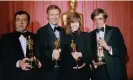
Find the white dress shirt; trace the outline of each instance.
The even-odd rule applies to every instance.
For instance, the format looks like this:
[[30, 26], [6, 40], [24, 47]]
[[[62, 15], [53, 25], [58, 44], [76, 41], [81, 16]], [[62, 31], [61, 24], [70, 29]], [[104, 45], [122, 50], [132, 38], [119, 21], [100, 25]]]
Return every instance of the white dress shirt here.
[[[54, 32], [56, 37], [56, 38], [60, 39], [60, 34], [58, 30], [55, 30], [55, 32]], [[53, 30], [53, 32], [55, 27], [58, 27], [58, 25], [54, 25], [50, 23], [49, 23]], [[54, 55], [56, 54], [52, 53], [52, 60], [54, 60], [53, 54]]]
[[[22, 35], [20, 35], [19, 40], [24, 54], [24, 57], [26, 57], [26, 54], [27, 42], [26, 38]], [[18, 60], [16, 64], [16, 67], [19, 67], [19, 61], [21, 60]]]
[[22, 49], [24, 54], [24, 57], [26, 57], [26, 53], [27, 43], [26, 45], [27, 41], [26, 39], [22, 34], [19, 38], [19, 40], [21, 44]]
[[[61, 39], [60, 38], [60, 34], [58, 30], [55, 30], [55, 32], [54, 32], [56, 37], [57, 38]], [[55, 27], [58, 27], [58, 25], [54, 25], [50, 23], [49, 23], [53, 30], [53, 32]]]

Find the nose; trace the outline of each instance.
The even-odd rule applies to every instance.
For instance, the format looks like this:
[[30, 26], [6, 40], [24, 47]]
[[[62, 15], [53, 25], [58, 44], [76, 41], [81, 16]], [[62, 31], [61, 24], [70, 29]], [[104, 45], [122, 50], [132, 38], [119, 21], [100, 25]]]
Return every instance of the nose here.
[[23, 24], [23, 20], [22, 19], [20, 23]]

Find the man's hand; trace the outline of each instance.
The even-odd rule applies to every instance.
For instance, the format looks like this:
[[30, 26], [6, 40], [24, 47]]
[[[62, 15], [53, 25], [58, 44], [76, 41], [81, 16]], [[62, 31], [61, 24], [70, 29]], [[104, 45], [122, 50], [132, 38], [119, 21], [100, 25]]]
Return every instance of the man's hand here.
[[23, 70], [30, 70], [31, 66], [29, 63], [26, 62], [30, 60], [29, 58], [25, 58], [19, 61], [19, 67]]
[[77, 60], [80, 58], [78, 57], [82, 57], [82, 53], [80, 52], [73, 52], [71, 53], [74, 59]]
[[98, 63], [100, 62], [96, 62], [93, 60], [92, 62], [94, 66], [98, 66], [96, 67], [106, 64], [104, 62]]
[[78, 66], [74, 67], [72, 68], [74, 69], [81, 69], [87, 64], [85, 63], [81, 64], [83, 65], [76, 67]]
[[42, 66], [41, 62], [39, 60], [38, 64], [38, 68], [41, 68]]
[[91, 72], [93, 68], [91, 64], [89, 64], [89, 65]]
[[35, 57], [34, 58], [37, 62], [38, 68], [41, 68], [42, 66], [41, 62], [40, 61], [40, 60]]
[[57, 60], [61, 57], [60, 56], [61, 49], [56, 50], [58, 49], [54, 49], [53, 52], [53, 57], [56, 61]]
[[99, 37], [101, 38], [98, 40], [98, 44], [100, 45], [105, 49], [109, 51], [110, 50], [110, 46], [108, 46], [104, 39], [104, 38]]

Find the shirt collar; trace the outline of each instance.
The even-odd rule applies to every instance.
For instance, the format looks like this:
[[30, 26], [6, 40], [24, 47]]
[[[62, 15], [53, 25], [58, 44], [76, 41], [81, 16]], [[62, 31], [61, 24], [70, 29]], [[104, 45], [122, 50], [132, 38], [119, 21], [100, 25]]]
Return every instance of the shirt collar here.
[[55, 27], [58, 27], [58, 25], [56, 25], [49, 23], [52, 29], [54, 30]]
[[104, 23], [103, 28], [104, 26], [104, 31], [105, 33], [105, 29], [106, 25]]
[[28, 31], [26, 30], [22, 32], [20, 32], [20, 31], [16, 29], [16, 31], [22, 33], [26, 33]]

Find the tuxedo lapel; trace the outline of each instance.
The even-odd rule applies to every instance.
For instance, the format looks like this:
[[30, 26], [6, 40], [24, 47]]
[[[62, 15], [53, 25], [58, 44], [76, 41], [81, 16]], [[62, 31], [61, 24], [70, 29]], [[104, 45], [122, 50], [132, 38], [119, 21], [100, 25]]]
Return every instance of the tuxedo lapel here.
[[93, 44], [92, 43], [94, 53], [95, 53], [96, 56], [97, 54], [97, 43], [96, 34], [96, 30], [94, 30], [92, 34], [92, 38]]
[[48, 24], [48, 28], [49, 36], [52, 38], [50, 39], [56, 40], [56, 36], [53, 30], [52, 31], [52, 26], [51, 28], [50, 24]]
[[[62, 29], [61, 30], [59, 33], [60, 35], [60, 42], [63, 43], [63, 39], [64, 41], [63, 37], [64, 39], [64, 33]], [[61, 45], [62, 45], [62, 44], [61, 43]]]
[[14, 40], [15, 38], [14, 43], [15, 50], [18, 50], [16, 52], [20, 53], [21, 57], [24, 58], [24, 53], [22, 49], [21, 44], [19, 40], [19, 36], [15, 33], [13, 33], [14, 35]]
[[106, 26], [105, 29], [105, 35], [104, 39], [107, 44], [112, 33], [112, 29], [110, 27]]

